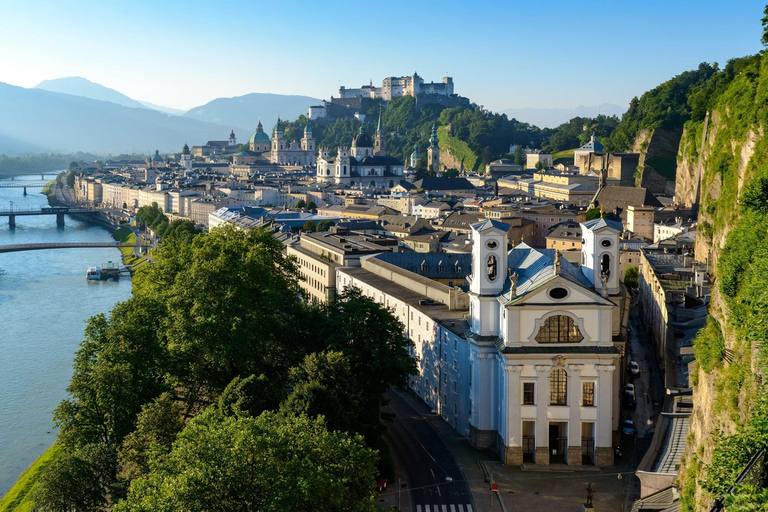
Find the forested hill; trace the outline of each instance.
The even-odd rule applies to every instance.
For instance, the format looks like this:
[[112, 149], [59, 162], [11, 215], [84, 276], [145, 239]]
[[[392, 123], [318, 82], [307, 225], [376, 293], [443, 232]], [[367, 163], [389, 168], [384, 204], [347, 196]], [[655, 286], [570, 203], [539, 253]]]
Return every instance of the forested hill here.
[[[422, 155], [426, 154], [432, 123], [451, 129], [441, 131], [441, 145], [447, 141], [446, 137], [465, 144], [472, 153], [471, 158], [474, 169], [502, 157], [516, 158], [509, 153], [510, 144], [556, 152], [575, 148], [586, 142], [592, 133], [607, 137], [618, 123], [617, 117], [576, 118], [556, 129], [543, 129], [484, 109], [479, 106], [447, 108], [437, 105], [427, 105], [417, 109], [415, 98], [408, 96], [391, 100], [384, 109], [383, 103], [374, 104], [366, 112], [365, 124], [353, 119], [341, 119], [326, 123], [317, 123], [312, 126], [318, 147], [327, 147], [334, 153], [338, 146], [349, 146], [362, 124], [371, 136], [375, 131], [381, 109], [387, 152], [406, 163], [416, 145]], [[302, 115], [296, 121], [284, 123], [286, 137], [290, 140], [301, 138], [307, 118]]]

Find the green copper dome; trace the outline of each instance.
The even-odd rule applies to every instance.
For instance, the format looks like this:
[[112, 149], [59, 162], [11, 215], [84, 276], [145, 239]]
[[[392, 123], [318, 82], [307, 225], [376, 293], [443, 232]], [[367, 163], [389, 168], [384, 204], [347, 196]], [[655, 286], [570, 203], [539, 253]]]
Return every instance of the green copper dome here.
[[431, 136], [429, 140], [431, 149], [432, 148], [437, 148], [439, 140], [437, 136], [437, 128], [435, 123], [433, 123]]
[[249, 140], [249, 144], [253, 143], [257, 144], [261, 143], [265, 143], [270, 144], [270, 139], [268, 135], [260, 129], [257, 129], [257, 131], [253, 133]]

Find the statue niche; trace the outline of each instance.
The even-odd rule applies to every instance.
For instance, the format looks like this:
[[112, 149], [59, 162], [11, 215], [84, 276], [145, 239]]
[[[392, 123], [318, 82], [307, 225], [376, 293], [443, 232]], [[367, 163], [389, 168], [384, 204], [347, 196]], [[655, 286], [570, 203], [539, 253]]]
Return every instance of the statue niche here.
[[487, 275], [490, 281], [495, 281], [497, 274], [497, 263], [495, 255], [491, 254], [488, 258], [487, 263]]

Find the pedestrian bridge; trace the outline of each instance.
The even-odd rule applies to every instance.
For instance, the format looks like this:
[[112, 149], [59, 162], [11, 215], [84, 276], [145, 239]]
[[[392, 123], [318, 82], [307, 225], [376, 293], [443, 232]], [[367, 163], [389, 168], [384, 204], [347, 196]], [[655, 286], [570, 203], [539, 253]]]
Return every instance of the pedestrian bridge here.
[[22, 244], [0, 245], [0, 253], [50, 249], [81, 248], [114, 248], [129, 247], [133, 248], [138, 247], [150, 247], [145, 245], [139, 246], [132, 244], [126, 244], [114, 242], [93, 242], [89, 243], [69, 242], [64, 242], [60, 243], [44, 243]]
[[0, 188], [41, 188], [45, 187], [47, 183], [43, 182], [38, 183], [21, 183], [15, 184], [11, 183], [7, 184], [0, 184]]

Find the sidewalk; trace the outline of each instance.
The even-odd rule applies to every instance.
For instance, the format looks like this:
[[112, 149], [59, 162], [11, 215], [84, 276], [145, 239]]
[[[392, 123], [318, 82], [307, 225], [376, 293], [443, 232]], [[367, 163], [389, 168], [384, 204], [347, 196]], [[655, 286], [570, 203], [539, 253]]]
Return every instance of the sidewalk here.
[[[470, 447], [464, 439], [439, 417], [430, 413], [425, 404], [409, 393], [405, 398], [427, 419], [453, 453], [462, 470], [472, 492], [475, 512], [511, 512], [515, 511], [534, 512], [580, 512], [587, 495], [587, 488], [590, 482], [594, 487], [594, 504], [596, 512], [619, 512], [625, 509], [626, 482], [635, 476], [628, 473], [630, 462], [626, 456], [619, 466], [601, 469], [592, 467], [580, 468], [564, 466], [534, 466], [527, 470], [519, 466], [504, 466], [494, 454], [476, 451]], [[488, 473], [498, 485], [498, 493], [492, 493], [482, 466], [487, 468]]]

